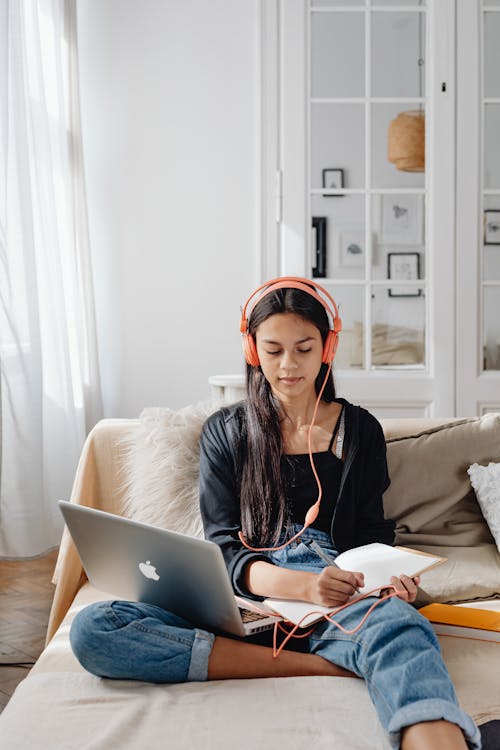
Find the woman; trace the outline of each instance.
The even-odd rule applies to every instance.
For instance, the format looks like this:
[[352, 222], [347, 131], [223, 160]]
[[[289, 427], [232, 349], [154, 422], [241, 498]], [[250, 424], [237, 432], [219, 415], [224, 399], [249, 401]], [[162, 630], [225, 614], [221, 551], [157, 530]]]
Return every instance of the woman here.
[[[389, 483], [383, 434], [379, 423], [367, 411], [336, 398], [331, 367], [341, 326], [336, 305], [326, 291], [304, 278], [275, 279], [257, 290], [244, 307], [241, 325], [247, 362], [247, 400], [219, 410], [206, 421], [201, 439], [200, 470], [200, 502], [206, 537], [220, 545], [235, 592], [257, 600], [270, 596], [308, 601], [333, 608], [345, 603], [363, 583], [363, 574], [325, 564], [310, 545], [312, 541], [331, 557], [346, 549], [374, 541], [392, 544], [394, 524], [383, 515], [382, 495]], [[102, 676], [162, 682], [249, 677], [313, 675], [354, 675], [364, 678], [380, 719], [394, 747], [448, 750], [480, 746], [479, 732], [470, 718], [460, 710], [431, 625], [410, 604], [416, 597], [418, 581], [403, 577], [391, 579], [398, 596], [381, 601], [358, 632], [346, 637], [333, 623], [321, 621], [301, 643], [301, 650], [285, 650], [275, 659], [268, 645], [222, 637], [200, 630], [171, 613], [140, 603], [117, 602], [93, 604], [76, 617], [71, 633], [73, 650], [85, 668]], [[371, 597], [348, 607], [335, 617], [344, 628], [352, 631], [375, 600]]]

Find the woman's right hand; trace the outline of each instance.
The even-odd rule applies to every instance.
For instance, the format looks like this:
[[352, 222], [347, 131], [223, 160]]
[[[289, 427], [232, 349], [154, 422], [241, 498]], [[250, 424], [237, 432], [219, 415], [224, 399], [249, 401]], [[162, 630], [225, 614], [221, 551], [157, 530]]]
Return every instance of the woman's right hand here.
[[309, 584], [308, 601], [322, 606], [335, 607], [341, 606], [347, 602], [364, 584], [364, 577], [362, 573], [358, 572], [347, 571], [334, 566], [328, 566], [322, 570], [322, 572], [311, 577]]

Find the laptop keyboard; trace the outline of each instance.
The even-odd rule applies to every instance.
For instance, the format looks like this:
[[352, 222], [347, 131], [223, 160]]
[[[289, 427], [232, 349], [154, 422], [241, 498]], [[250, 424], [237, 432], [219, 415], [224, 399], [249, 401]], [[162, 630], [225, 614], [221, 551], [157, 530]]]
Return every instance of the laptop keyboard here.
[[240, 608], [240, 612], [242, 619], [243, 623], [247, 623], [257, 621], [265, 618], [267, 615], [243, 608]]

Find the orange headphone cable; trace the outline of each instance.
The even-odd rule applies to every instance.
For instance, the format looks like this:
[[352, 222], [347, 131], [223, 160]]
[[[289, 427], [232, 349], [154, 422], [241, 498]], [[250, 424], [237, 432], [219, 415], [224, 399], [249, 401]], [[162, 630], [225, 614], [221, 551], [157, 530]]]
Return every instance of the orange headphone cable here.
[[305, 516], [303, 528], [286, 542], [281, 545], [273, 547], [264, 547], [256, 548], [249, 545], [245, 540], [241, 531], [238, 532], [238, 536], [244, 547], [254, 552], [277, 551], [285, 548], [292, 542], [299, 538], [303, 531], [311, 525], [317, 518], [322, 497], [322, 486], [314, 462], [311, 443], [312, 431], [321, 399], [323, 393], [332, 367], [332, 362], [330, 362], [321, 388], [317, 397], [310, 426], [308, 432], [308, 450], [310, 463], [318, 488], [318, 497], [314, 504], [309, 508]]
[[[277, 633], [279, 628], [282, 632], [286, 632], [281, 624], [281, 620], [274, 623], [273, 644], [273, 651], [272, 658], [278, 657], [288, 641], [292, 638], [300, 638], [305, 637], [311, 633], [318, 623], [315, 623], [312, 629], [308, 630], [305, 634], [297, 635], [296, 632], [303, 620], [312, 614], [321, 612], [312, 610], [304, 615], [298, 623], [293, 626], [292, 630], [288, 632], [282, 643], [277, 648]], [[394, 592], [383, 595], [383, 597], [376, 599], [366, 612], [358, 624], [353, 629], [346, 629], [329, 614], [324, 614], [321, 618], [328, 621], [337, 627], [345, 634], [353, 634], [360, 630], [374, 609], [385, 601], [398, 595], [398, 591], [391, 585], [385, 588], [392, 588]], [[343, 605], [335, 609], [335, 614], [356, 603], [372, 596], [379, 589], [374, 589], [371, 591], [367, 592], [361, 596], [347, 602]]]

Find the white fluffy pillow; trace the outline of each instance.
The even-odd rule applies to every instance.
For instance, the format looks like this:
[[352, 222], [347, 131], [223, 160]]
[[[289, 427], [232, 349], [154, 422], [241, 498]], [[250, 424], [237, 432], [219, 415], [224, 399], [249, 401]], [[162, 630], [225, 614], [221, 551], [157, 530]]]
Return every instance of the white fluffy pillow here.
[[472, 464], [468, 470], [472, 485], [475, 491], [480, 508], [491, 532], [495, 540], [497, 547], [500, 553], [500, 463], [495, 463], [491, 462], [486, 466], [482, 466], [476, 463]]
[[124, 455], [122, 478], [122, 512], [127, 517], [196, 537], [204, 537], [199, 507], [198, 483], [199, 473], [199, 439], [204, 422], [218, 407], [211, 403], [202, 402], [176, 411], [166, 408], [147, 408], [140, 414], [140, 427], [121, 442]]

